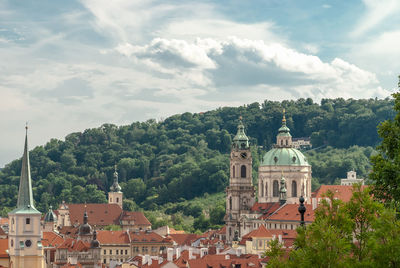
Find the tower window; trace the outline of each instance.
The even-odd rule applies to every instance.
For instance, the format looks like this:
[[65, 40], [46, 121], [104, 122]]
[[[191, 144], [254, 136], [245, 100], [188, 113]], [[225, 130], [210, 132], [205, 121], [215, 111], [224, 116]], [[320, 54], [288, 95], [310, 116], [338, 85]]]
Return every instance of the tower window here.
[[117, 204], [119, 202], [119, 198], [117, 196], [116, 200]]
[[230, 197], [229, 200], [229, 207], [231, 211], [232, 209], [232, 197]]
[[288, 140], [286, 140], [286, 145], [288, 145]]
[[30, 218], [26, 218], [26, 223], [27, 225], [30, 224]]
[[241, 167], [241, 178], [246, 178], [246, 167], [247, 166], [243, 165]]
[[293, 180], [292, 183], [292, 197], [297, 197], [297, 185], [296, 181]]
[[268, 197], [268, 184], [266, 181], [265, 188], [265, 196]]
[[110, 197], [109, 201], [110, 199], [110, 202], [112, 202], [112, 198]]
[[260, 192], [261, 197], [265, 196], [264, 195], [264, 186], [262, 181], [261, 184], [260, 189], [261, 187]]
[[279, 184], [277, 180], [274, 180], [273, 185], [273, 197], [278, 197], [279, 195]]
[[233, 178], [237, 177], [235, 175], [235, 166], [232, 167]]

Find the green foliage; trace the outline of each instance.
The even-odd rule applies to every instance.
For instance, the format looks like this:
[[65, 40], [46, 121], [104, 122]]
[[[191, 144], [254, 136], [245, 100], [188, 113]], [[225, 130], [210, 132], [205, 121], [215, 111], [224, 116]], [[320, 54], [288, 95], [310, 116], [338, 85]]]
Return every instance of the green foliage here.
[[273, 239], [270, 243], [269, 248], [263, 255], [262, 253], [262, 257], [266, 257], [268, 258], [268, 262], [267, 267], [276, 268], [281, 268], [286, 267], [285, 264], [286, 259], [285, 258], [285, 249], [284, 249], [282, 244], [280, 243], [278, 239]]
[[123, 230], [122, 229], [120, 225], [108, 225], [104, 227], [104, 230], [115, 231]]
[[374, 193], [377, 198], [379, 198], [389, 204], [393, 202], [399, 207], [400, 201], [400, 189], [398, 186], [400, 183], [400, 111], [400, 93], [393, 93], [394, 101], [394, 109], [397, 113], [393, 120], [387, 120], [379, 125], [378, 132], [382, 140], [381, 144], [377, 147], [379, 153], [371, 157], [371, 160], [373, 164], [373, 169], [370, 175], [370, 179], [374, 182]]
[[400, 222], [396, 217], [396, 213], [395, 209], [389, 208], [384, 208], [383, 204], [374, 200], [371, 196], [369, 188], [362, 189], [360, 185], [355, 185], [352, 197], [348, 204], [336, 199], [331, 191], [327, 193], [328, 200], [323, 200], [320, 206], [317, 208], [315, 213], [316, 217], [314, 222], [305, 228], [298, 228], [298, 235], [295, 242], [296, 250], [291, 251], [290, 256], [281, 264], [285, 267], [398, 267], [400, 264], [400, 253], [397, 249], [400, 244]]

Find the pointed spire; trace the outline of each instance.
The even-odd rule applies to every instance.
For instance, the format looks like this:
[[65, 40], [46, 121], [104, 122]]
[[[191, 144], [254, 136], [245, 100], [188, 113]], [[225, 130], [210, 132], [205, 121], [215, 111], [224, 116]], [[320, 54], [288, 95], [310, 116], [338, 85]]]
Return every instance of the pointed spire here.
[[86, 201], [85, 204], [85, 209], [83, 219], [83, 223], [86, 224], [88, 223], [88, 219], [87, 208]]
[[242, 122], [242, 116], [240, 116], [239, 119], [239, 123], [237, 129], [237, 133], [235, 137], [233, 139], [233, 146], [238, 149], [248, 149], [249, 147], [249, 140], [245, 133], [244, 128], [244, 126]]
[[277, 147], [291, 147], [292, 145], [292, 137], [290, 133], [290, 129], [287, 127], [286, 122], [285, 109], [283, 109], [282, 126], [279, 128], [277, 138]]
[[28, 126], [27, 122], [25, 127], [26, 131], [25, 142], [24, 151], [22, 159], [22, 164], [20, 180], [18, 197], [17, 204], [17, 210], [31, 209], [35, 210], [33, 197], [31, 177], [30, 168], [29, 156], [28, 143]]
[[286, 109], [283, 109], [283, 113], [282, 126], [286, 126], [285, 110]]
[[114, 180], [113, 184], [110, 188], [110, 191], [113, 192], [121, 192], [121, 188], [118, 182], [118, 178], [117, 165], [115, 165], [114, 168], [114, 172], [113, 177], [114, 175]]
[[286, 202], [286, 198], [287, 196], [286, 191], [287, 193], [286, 186], [286, 181], [283, 175], [283, 170], [282, 173], [280, 183], [280, 193], [279, 200], [281, 205], [285, 204]]

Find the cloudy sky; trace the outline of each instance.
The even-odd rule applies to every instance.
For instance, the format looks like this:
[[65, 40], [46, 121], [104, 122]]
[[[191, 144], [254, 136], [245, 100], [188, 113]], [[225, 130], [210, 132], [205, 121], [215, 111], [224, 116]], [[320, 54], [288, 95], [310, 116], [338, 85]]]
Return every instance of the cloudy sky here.
[[69, 133], [99, 126], [103, 123], [127, 124], [152, 118], [160, 119], [176, 113], [205, 111], [223, 106], [236, 106], [266, 99], [277, 100], [311, 97], [316, 100], [323, 98], [386, 98], [395, 90], [400, 64], [400, 1], [394, 0], [333, 1], [329, 0], [251, 0], [247, 1], [205, 0], [186, 1], [154, 0], [84, 0], [80, 1], [30, 0], [0, 0], [0, 145], [0, 167], [22, 155], [25, 121], [30, 124], [30, 147], [43, 144], [53, 137], [62, 139]]

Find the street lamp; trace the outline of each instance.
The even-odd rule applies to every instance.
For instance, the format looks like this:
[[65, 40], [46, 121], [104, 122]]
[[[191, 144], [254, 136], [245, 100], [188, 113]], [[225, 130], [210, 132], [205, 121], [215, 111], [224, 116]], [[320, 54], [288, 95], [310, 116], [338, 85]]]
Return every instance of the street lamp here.
[[300, 202], [300, 206], [299, 204], [298, 210], [301, 216], [300, 225], [303, 226], [304, 226], [305, 223], [304, 218], [304, 213], [306, 212], [306, 208], [304, 204], [305, 199], [304, 198], [303, 196], [300, 196], [299, 200]]

